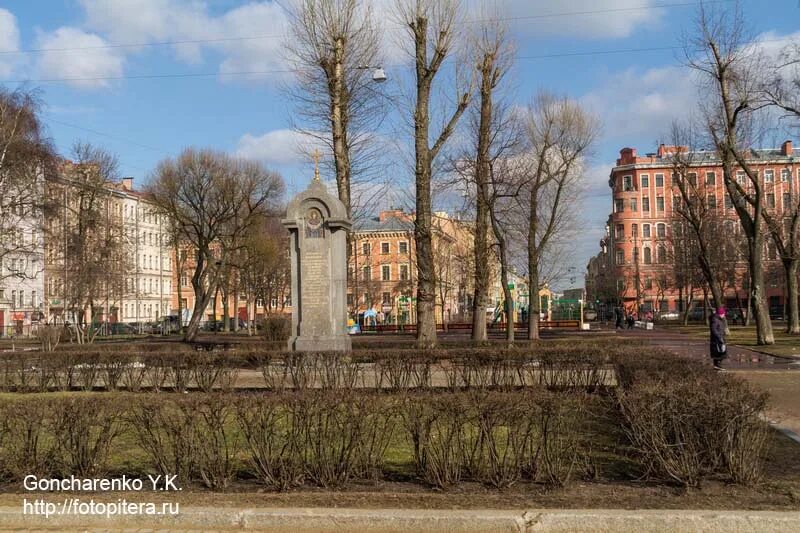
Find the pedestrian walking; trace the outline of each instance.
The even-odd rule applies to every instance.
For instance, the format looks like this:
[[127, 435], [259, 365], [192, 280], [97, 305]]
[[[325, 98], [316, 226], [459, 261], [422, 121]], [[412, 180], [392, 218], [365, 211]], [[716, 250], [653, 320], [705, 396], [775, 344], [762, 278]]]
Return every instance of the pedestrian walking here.
[[623, 315], [622, 311], [619, 307], [615, 307], [614, 309], [615, 325], [615, 329], [623, 329]]
[[725, 317], [726, 311], [724, 307], [719, 307], [714, 315], [712, 315], [710, 322], [710, 355], [713, 361], [714, 368], [718, 370], [723, 370], [721, 364], [723, 359], [727, 358], [727, 348], [725, 336]]

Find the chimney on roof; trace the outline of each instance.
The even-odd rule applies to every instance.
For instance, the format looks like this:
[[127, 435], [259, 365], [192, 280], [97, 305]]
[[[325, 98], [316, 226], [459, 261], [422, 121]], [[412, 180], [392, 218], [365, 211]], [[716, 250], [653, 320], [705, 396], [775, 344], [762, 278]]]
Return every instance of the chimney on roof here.
[[408, 215], [405, 214], [402, 209], [390, 209], [392, 210], [381, 211], [379, 214], [379, 220], [382, 224], [386, 220], [390, 218], [407, 219]]
[[792, 142], [791, 140], [787, 140], [782, 143], [781, 148], [781, 154], [785, 156], [792, 156], [793, 154], [793, 149]]
[[133, 182], [134, 178], [132, 177], [123, 177], [122, 180], [122, 185], [125, 190], [129, 191], [133, 191]]

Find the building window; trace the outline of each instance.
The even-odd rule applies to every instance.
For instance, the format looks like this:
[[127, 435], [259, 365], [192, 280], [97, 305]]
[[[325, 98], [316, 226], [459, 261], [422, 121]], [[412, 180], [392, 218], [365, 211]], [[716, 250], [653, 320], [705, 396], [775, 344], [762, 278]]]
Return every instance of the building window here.
[[787, 210], [791, 209], [791, 202], [792, 204], [791, 197], [791, 193], [789, 192], [784, 192], [783, 195], [783, 209]]
[[381, 269], [381, 273], [382, 281], [390, 281], [391, 279], [391, 269], [389, 265], [382, 265]]
[[746, 176], [744, 171], [740, 170], [736, 171], [736, 180], [738, 184], [743, 185], [745, 184], [746, 180]]
[[624, 201], [621, 199], [616, 199], [614, 204], [615, 208], [615, 210], [614, 208], [615, 213], [620, 213], [624, 212]]
[[623, 191], [633, 191], [632, 176], [628, 175], [627, 176], [623, 176]]
[[675, 172], [671, 173], [671, 186], [676, 186], [678, 183], [678, 177], [677, 173], [673, 173]]
[[401, 281], [405, 281], [409, 279], [409, 272], [408, 265], [400, 265], [400, 279]]
[[655, 186], [658, 187], [663, 187], [664, 185], [664, 175], [662, 174], [655, 174]]
[[636, 212], [638, 210], [637, 207], [637, 199], [635, 198], [631, 198], [630, 201], [630, 208], [632, 212]]
[[650, 210], [650, 205], [649, 198], [647, 197], [643, 197], [642, 200], [642, 211], [645, 212], [649, 212]]
[[706, 172], [706, 179], [705, 181], [706, 185], [712, 185], [712, 186], [716, 184], [716, 179], [715, 172]]
[[696, 188], [697, 186], [697, 174], [695, 173], [688, 173], [687, 176], [687, 180], [691, 186]]
[[617, 250], [616, 253], [616, 264], [619, 265], [623, 265], [625, 260], [624, 257], [624, 251], [622, 250]]
[[624, 238], [624, 225], [620, 224], [619, 224], [615, 226], [615, 237], [618, 241]]
[[645, 265], [646, 264], [651, 264], [652, 260], [652, 255], [651, 250], [649, 247], [645, 247], [643, 251], [643, 256]]
[[775, 194], [773, 193], [767, 193], [766, 197], [767, 205], [768, 207], [773, 208], [775, 207]]
[[657, 212], [663, 212], [664, 210], [664, 200], [663, 196], [658, 196], [656, 199], [656, 208]]
[[399, 253], [402, 254], [407, 254], [408, 252], [408, 242], [406, 241], [403, 241], [399, 242]]
[[382, 242], [381, 245], [381, 254], [389, 254], [390, 252], [390, 247], [388, 242]]
[[649, 187], [649, 175], [643, 173], [640, 177], [641, 186], [642, 188]]
[[392, 304], [391, 297], [391, 293], [387, 292], [383, 292], [382, 295], [382, 304], [385, 305], [390, 305]]
[[651, 290], [653, 287], [652, 279], [650, 278], [646, 278], [644, 284], [645, 291], [646, 290]]
[[348, 306], [352, 306], [353, 304], [353, 295], [352, 293], [348, 293], [346, 296], [346, 301]]
[[656, 225], [657, 232], [657, 236], [658, 238], [662, 238], [666, 237], [666, 226], [664, 223], [660, 223]]
[[789, 181], [790, 171], [789, 169], [782, 169], [781, 172], [781, 182], [787, 182]]
[[764, 179], [765, 183], [770, 183], [774, 182], [774, 170], [770, 169], [764, 171]]
[[727, 190], [724, 196], [724, 200], [725, 208], [727, 209], [731, 209], [733, 208], [733, 204], [732, 199], [728, 193], [727, 194]]
[[369, 266], [364, 266], [362, 269], [362, 279], [365, 280], [371, 280], [371, 267]]
[[714, 194], [711, 194], [707, 195], [707, 205], [709, 209], [716, 209], [717, 205], [716, 197]]
[[370, 255], [371, 249], [371, 247], [370, 243], [362, 243], [362, 254], [366, 256]]
[[645, 238], [650, 238], [651, 234], [650, 233], [650, 224], [643, 224], [642, 230], [644, 239]]
[[666, 250], [665, 246], [662, 245], [658, 247], [657, 254], [657, 259], [658, 263], [662, 264], [666, 263]]
[[638, 237], [638, 224], [635, 224], [635, 223], [631, 225], [631, 234], [633, 238]]

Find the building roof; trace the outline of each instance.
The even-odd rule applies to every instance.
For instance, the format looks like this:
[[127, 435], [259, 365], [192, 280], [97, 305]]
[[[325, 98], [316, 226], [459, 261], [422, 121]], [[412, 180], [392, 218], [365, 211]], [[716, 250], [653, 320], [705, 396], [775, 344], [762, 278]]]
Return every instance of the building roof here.
[[396, 217], [387, 217], [382, 220], [378, 217], [371, 217], [362, 219], [356, 221], [354, 225], [355, 232], [410, 232], [414, 230], [414, 225], [412, 221]]

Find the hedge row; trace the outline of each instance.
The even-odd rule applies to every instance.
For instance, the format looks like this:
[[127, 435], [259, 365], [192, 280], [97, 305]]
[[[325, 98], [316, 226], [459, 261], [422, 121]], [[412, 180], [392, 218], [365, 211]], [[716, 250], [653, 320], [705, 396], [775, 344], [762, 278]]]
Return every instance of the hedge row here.
[[426, 389], [433, 387], [455, 389], [485, 388], [504, 389], [539, 385], [551, 388], [581, 388], [592, 390], [615, 384], [614, 360], [606, 355], [593, 355], [580, 353], [544, 351], [536, 353], [448, 353], [446, 359], [442, 353], [379, 353], [367, 358], [339, 354], [265, 353], [245, 356], [223, 353], [125, 354], [87, 354], [67, 353], [41, 355], [21, 353], [0, 358], [0, 391], [21, 392], [116, 390], [124, 389], [133, 392], [145, 390], [182, 392], [190, 388], [205, 391], [233, 389], [242, 369], [259, 371], [262, 381], [258, 385], [248, 381], [249, 386], [276, 390], [317, 388]]
[[[88, 476], [155, 473], [178, 474], [183, 483], [195, 480], [214, 490], [223, 490], [234, 480], [256, 480], [271, 490], [283, 490], [303, 484], [334, 488], [350, 482], [389, 479], [401, 474], [440, 489], [470, 480], [495, 487], [506, 487], [522, 480], [560, 487], [579, 475], [598, 474], [591, 450], [600, 443], [615, 443], [611, 454], [624, 454], [640, 466], [640, 474], [659, 481], [697, 487], [709, 477], [743, 485], [760, 481], [770, 432], [760, 417], [766, 399], [735, 379], [699, 372], [689, 381], [680, 382], [643, 378], [622, 386], [612, 395], [550, 390], [535, 387], [513, 391], [413, 392], [389, 394], [359, 390], [310, 390], [275, 393], [201, 393], [182, 395], [107, 393], [84, 395], [27, 395], [0, 401], [0, 475], [12, 481], [32, 473], [41, 476]], [[628, 439], [616, 438], [619, 423]], [[139, 464], [129, 464], [133, 457], [144, 457]]]
[[180, 481], [195, 480], [214, 490], [223, 490], [235, 479], [256, 479], [271, 489], [283, 490], [305, 484], [331, 488], [353, 481], [375, 481], [392, 474], [386, 464], [389, 454], [412, 465], [415, 478], [433, 487], [447, 487], [469, 479], [497, 487], [506, 487], [522, 479], [560, 486], [568, 482], [582, 466], [588, 406], [597, 401], [587, 396], [529, 390], [515, 393], [490, 392], [405, 395], [382, 395], [335, 391], [307, 391], [295, 394], [198, 394], [168, 397], [148, 395], [96, 394], [89, 396], [30, 396], [0, 404], [0, 471], [7, 479], [17, 481], [28, 474], [43, 476], [93, 476], [139, 472], [109, 472], [109, 461], [126, 435], [147, 459], [141, 472], [178, 474]]

